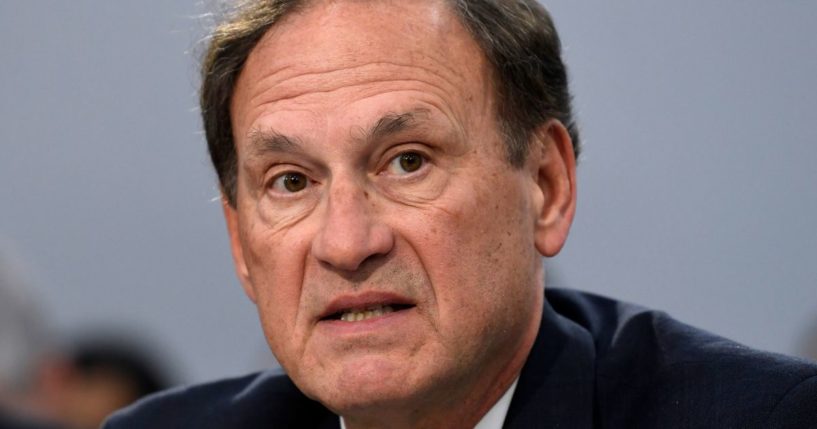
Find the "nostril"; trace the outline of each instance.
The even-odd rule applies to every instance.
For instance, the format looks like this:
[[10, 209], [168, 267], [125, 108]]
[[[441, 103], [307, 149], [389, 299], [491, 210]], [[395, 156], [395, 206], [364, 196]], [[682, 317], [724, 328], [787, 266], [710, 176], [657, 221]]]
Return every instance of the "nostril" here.
[[330, 225], [322, 229], [314, 239], [312, 250], [313, 255], [323, 263], [329, 265], [338, 270], [348, 272], [354, 272], [360, 270], [365, 265], [369, 265], [375, 260], [391, 252], [394, 242], [391, 228], [385, 225], [372, 222], [365, 222], [366, 219], [360, 219], [355, 222], [347, 222]]
[[364, 266], [373, 265], [376, 259], [378, 259], [382, 257], [382, 255], [380, 254], [372, 254], [367, 257], [358, 265], [358, 269], [359, 269]]

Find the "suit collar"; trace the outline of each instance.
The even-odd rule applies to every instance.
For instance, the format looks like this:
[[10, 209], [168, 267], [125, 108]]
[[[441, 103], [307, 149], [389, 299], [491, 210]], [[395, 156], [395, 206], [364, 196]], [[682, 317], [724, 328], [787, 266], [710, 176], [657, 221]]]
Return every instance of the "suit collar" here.
[[519, 381], [505, 421], [505, 428], [556, 427], [569, 421], [573, 428], [593, 427], [593, 409], [595, 362], [595, 350], [592, 336], [583, 328], [555, 311], [545, 299], [542, 319], [535, 343], [521, 372]]

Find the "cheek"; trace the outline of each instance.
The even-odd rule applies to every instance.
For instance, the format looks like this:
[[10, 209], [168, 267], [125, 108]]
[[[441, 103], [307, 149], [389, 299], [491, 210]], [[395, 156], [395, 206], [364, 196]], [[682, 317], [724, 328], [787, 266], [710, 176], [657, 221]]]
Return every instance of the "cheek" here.
[[460, 368], [462, 363], [484, 361], [489, 356], [501, 356], [517, 346], [517, 338], [512, 333], [525, 331], [533, 315], [537, 301], [536, 295], [537, 287], [535, 264], [538, 259], [532, 239], [532, 227], [526, 224], [524, 207], [519, 203], [520, 197], [512, 192], [466, 192], [464, 198], [426, 213], [421, 224], [413, 226], [423, 231], [414, 247], [429, 277], [435, 302], [433, 306], [435, 328], [452, 362]]
[[[419, 236], [422, 242], [415, 246], [432, 282], [438, 305], [462, 310], [461, 315], [476, 312], [507, 310], [508, 302], [519, 297], [507, 288], [533, 289], [529, 286], [533, 281], [533, 267], [538, 259], [533, 241], [532, 223], [517, 184], [495, 180], [478, 187], [460, 190], [456, 195], [444, 200], [422, 218], [422, 224], [413, 227], [425, 232]], [[490, 299], [473, 299], [478, 296]]]
[[256, 304], [265, 334], [269, 343], [279, 360], [285, 360], [287, 355], [292, 353], [291, 347], [300, 343], [296, 330], [302, 292], [301, 287], [303, 276], [304, 255], [308, 248], [307, 242], [295, 229], [283, 230], [273, 230], [262, 224], [251, 228], [245, 249], [250, 279], [256, 298]]
[[248, 219], [243, 223], [248, 226], [242, 236], [243, 248], [251, 282], [256, 293], [260, 297], [266, 296], [267, 300], [262, 302], [266, 305], [274, 303], [273, 299], [288, 302], [299, 297], [299, 289], [292, 285], [300, 285], [305, 255], [309, 249], [308, 232], [299, 225], [290, 225], [282, 223], [269, 222], [259, 214], [256, 219]]
[[508, 181], [492, 180], [461, 193], [459, 201], [451, 201], [441, 212], [440, 223], [445, 231], [441, 239], [459, 259], [473, 261], [478, 266], [496, 266], [505, 259], [525, 252], [526, 247], [533, 247], [531, 220], [526, 218], [527, 211], [517, 184]]

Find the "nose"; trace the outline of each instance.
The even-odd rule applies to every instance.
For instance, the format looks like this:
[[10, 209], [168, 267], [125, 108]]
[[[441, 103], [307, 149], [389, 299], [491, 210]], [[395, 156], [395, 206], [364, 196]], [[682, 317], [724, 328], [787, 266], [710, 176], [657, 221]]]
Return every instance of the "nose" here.
[[337, 186], [331, 189], [323, 215], [322, 224], [312, 243], [312, 253], [318, 260], [340, 270], [347, 271], [355, 271], [367, 260], [375, 256], [388, 254], [392, 249], [394, 242], [393, 232], [389, 226], [381, 222], [364, 189], [352, 184]]

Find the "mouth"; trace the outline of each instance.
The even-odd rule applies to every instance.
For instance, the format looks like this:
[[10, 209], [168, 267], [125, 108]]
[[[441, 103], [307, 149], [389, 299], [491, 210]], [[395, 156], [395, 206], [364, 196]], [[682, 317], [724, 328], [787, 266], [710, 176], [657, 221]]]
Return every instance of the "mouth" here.
[[414, 305], [406, 304], [381, 304], [366, 307], [364, 308], [350, 308], [341, 310], [321, 319], [321, 321], [336, 320], [347, 322], [357, 322], [386, 315], [395, 312], [407, 310], [414, 307]]
[[332, 301], [330, 304], [318, 318], [320, 322], [329, 321], [335, 321], [348, 323], [352, 323], [384, 317], [392, 314], [406, 311], [416, 307], [416, 304], [405, 298], [391, 294], [377, 293], [365, 293], [360, 295], [340, 297]]

